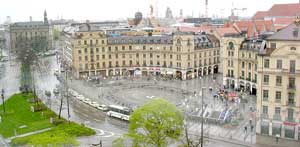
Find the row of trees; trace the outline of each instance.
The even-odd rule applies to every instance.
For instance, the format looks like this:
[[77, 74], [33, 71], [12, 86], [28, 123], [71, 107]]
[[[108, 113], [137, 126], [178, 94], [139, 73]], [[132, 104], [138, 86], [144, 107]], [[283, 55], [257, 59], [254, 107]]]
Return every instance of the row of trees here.
[[130, 122], [129, 126], [128, 133], [119, 138], [112, 143], [116, 147], [165, 147], [171, 144], [180, 144], [181, 147], [200, 147], [201, 143], [201, 138], [193, 138], [189, 135], [187, 126], [182, 112], [176, 108], [176, 106], [170, 103], [163, 99], [153, 99], [153, 100], [144, 105], [145, 106], [140, 107], [133, 112], [130, 117]]

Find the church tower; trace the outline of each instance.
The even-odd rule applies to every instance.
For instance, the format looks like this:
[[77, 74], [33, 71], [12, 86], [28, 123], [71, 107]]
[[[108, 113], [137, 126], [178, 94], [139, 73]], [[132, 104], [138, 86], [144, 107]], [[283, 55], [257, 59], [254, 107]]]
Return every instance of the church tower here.
[[44, 14], [44, 24], [48, 24], [48, 22], [47, 13], [45, 9]]

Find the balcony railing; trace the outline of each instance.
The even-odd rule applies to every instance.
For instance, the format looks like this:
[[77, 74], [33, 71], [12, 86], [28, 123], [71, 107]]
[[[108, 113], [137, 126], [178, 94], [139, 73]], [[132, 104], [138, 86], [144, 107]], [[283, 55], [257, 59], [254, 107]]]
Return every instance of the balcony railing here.
[[293, 90], [297, 89], [296, 88], [296, 86], [292, 84], [287, 85], [287, 88]]
[[295, 102], [293, 101], [287, 101], [287, 106], [291, 106], [291, 107], [295, 106]]
[[294, 124], [295, 120], [295, 119], [290, 117], [286, 117], [285, 121], [289, 122], [293, 122]]
[[273, 120], [276, 120], [281, 121], [281, 118], [280, 114], [276, 114], [274, 115], [273, 116]]
[[261, 113], [261, 118], [264, 119], [269, 119], [269, 118], [268, 114], [263, 113], [262, 115]]

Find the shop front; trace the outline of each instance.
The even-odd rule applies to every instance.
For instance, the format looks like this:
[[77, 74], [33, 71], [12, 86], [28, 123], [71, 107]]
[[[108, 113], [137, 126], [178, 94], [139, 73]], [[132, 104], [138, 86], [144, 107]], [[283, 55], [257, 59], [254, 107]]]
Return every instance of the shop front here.
[[273, 136], [280, 135], [281, 137], [282, 124], [280, 123], [272, 123], [272, 134]]
[[269, 121], [263, 120], [261, 122], [261, 134], [265, 135], [269, 135]]
[[284, 132], [285, 138], [294, 139], [295, 137], [295, 129], [296, 123], [286, 122], [284, 122]]

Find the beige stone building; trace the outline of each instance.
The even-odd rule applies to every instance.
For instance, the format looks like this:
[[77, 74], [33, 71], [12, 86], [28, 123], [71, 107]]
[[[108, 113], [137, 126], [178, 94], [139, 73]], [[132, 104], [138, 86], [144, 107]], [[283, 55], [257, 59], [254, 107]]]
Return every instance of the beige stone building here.
[[295, 140], [300, 140], [300, 79], [300, 22], [299, 21], [290, 25], [277, 33], [271, 35], [265, 39], [248, 39], [241, 36], [237, 36], [225, 37], [224, 41], [223, 56], [223, 84], [229, 87], [237, 89], [243, 88], [253, 94], [257, 94], [256, 113], [256, 134], [263, 135], [275, 136], [278, 134], [280, 137]]
[[287, 27], [271, 36], [267, 40], [266, 47], [259, 52], [257, 62], [258, 60], [257, 77], [258, 81], [257, 98], [257, 126], [256, 133], [273, 136], [280, 135], [280, 137], [296, 140], [300, 140], [300, 21], [298, 20]]
[[247, 39], [242, 36], [229, 36], [224, 38], [223, 43], [224, 43], [223, 48], [223, 84], [227, 87], [238, 89], [243, 89], [248, 92], [255, 95], [257, 90], [257, 84], [256, 86], [257, 76], [257, 56], [258, 52], [263, 46], [264, 41], [260, 39]]
[[9, 25], [9, 37], [10, 49], [11, 53], [17, 53], [19, 49], [24, 48], [32, 48], [33, 44], [42, 43], [44, 48], [43, 49], [43, 50], [47, 50], [52, 49], [52, 39], [53, 41], [52, 29], [51, 25], [48, 23], [47, 14], [45, 10], [44, 15], [44, 21], [32, 21], [32, 20], [28, 22], [19, 22], [13, 23]]
[[69, 33], [65, 31], [65, 35], [63, 41], [63, 56], [72, 68], [75, 75], [78, 77], [99, 76], [134, 75], [160, 75], [183, 79], [183, 80], [209, 74], [218, 73], [219, 60], [219, 41], [213, 35], [203, 34], [196, 35], [192, 33], [177, 32], [170, 35], [149, 35], [145, 36], [115, 35], [108, 35], [102, 30], [94, 30], [92, 25], [86, 24], [78, 28], [68, 29]]

